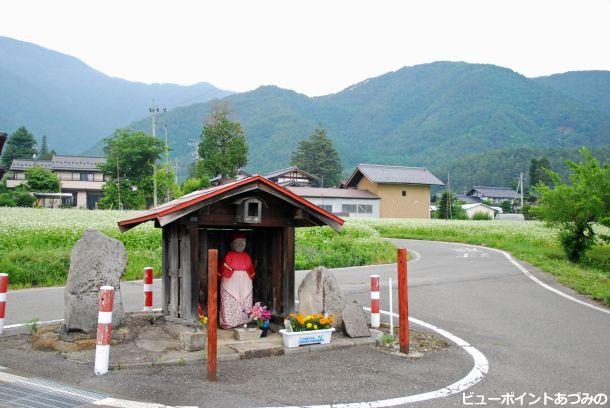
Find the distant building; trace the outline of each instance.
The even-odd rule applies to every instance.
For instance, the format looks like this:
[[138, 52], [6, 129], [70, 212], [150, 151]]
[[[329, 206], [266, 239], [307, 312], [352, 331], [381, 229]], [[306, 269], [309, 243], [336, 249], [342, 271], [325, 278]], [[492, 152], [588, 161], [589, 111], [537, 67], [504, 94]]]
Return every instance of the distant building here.
[[266, 174], [264, 177], [284, 187], [294, 186], [295, 187], [317, 187], [321, 185], [319, 178], [295, 166], [293, 166]]
[[376, 195], [366, 190], [310, 187], [286, 187], [292, 192], [304, 198], [327, 211], [343, 217], [355, 217], [376, 218], [380, 218], [380, 198]]
[[347, 189], [354, 189], [367, 191], [377, 196], [380, 200], [380, 207], [379, 216], [383, 218], [417, 218], [430, 219], [430, 185], [445, 185], [425, 168], [370, 164], [359, 164], [349, 178], [343, 185]]
[[495, 219], [495, 217], [498, 212], [495, 208], [482, 203], [472, 203], [468, 204], [464, 204], [460, 206], [465, 212], [468, 218], [472, 219], [477, 213], [481, 213], [487, 215], [491, 219]]
[[209, 180], [211, 186], [216, 186], [224, 184], [226, 184], [246, 178], [251, 176], [253, 175], [243, 169], [240, 168], [237, 172], [235, 178], [225, 177], [218, 175], [214, 177]]
[[469, 196], [464, 194], [455, 194], [456, 199], [462, 202], [467, 204], [480, 203], [481, 199], [477, 197], [473, 196]]
[[481, 201], [487, 200], [495, 204], [500, 204], [505, 201], [508, 201], [512, 203], [520, 196], [515, 190], [507, 187], [494, 187], [478, 186], [474, 186], [470, 191], [466, 193], [466, 197], [469, 197], [477, 199]]
[[98, 201], [102, 194], [102, 190], [108, 178], [103, 173], [98, 166], [105, 163], [105, 158], [98, 157], [54, 155], [51, 160], [14, 159], [10, 167], [10, 177], [7, 181], [7, 187], [12, 188], [26, 182], [25, 170], [34, 167], [40, 167], [48, 169], [57, 174], [60, 180], [61, 195], [40, 195], [39, 199], [45, 198], [43, 202], [56, 207], [60, 200], [62, 205], [80, 208], [95, 209]]

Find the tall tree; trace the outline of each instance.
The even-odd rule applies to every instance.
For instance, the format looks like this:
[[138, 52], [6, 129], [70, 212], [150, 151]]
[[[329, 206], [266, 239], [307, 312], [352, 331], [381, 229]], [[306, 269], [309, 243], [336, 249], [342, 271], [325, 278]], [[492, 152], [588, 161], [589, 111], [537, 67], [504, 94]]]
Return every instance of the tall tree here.
[[456, 198], [454, 194], [450, 194], [448, 191], [444, 191], [441, 195], [440, 200], [438, 200], [437, 215], [438, 219], [466, 219], [467, 217], [465, 210], [462, 209], [460, 201]]
[[39, 160], [48, 160], [52, 159], [54, 152], [55, 151], [49, 151], [48, 146], [47, 136], [43, 135], [42, 137], [41, 144], [37, 158]]
[[300, 141], [297, 148], [292, 154], [290, 164], [310, 173], [318, 177], [322, 181], [324, 186], [335, 186], [339, 184], [341, 179], [342, 165], [338, 154], [331, 140], [327, 137], [325, 128], [318, 127], [309, 138]]
[[37, 166], [25, 169], [26, 183], [29, 190], [36, 192], [60, 192], [60, 181], [58, 175], [50, 170]]
[[36, 141], [33, 135], [23, 126], [15, 131], [8, 139], [4, 148], [4, 152], [2, 156], [2, 164], [8, 169], [14, 158], [15, 159], [32, 159], [36, 151], [35, 149]]
[[[103, 208], [117, 208], [121, 207], [127, 209], [131, 208], [138, 209], [143, 207], [143, 202], [150, 204], [153, 200], [153, 164], [159, 160], [160, 155], [164, 150], [164, 144], [159, 140], [140, 131], [135, 131], [128, 129], [119, 129], [109, 138], [105, 139], [104, 151], [107, 163], [99, 166], [101, 170], [110, 175], [111, 179], [104, 188], [105, 196], [99, 205]], [[121, 202], [119, 207], [119, 196], [121, 196]], [[119, 175], [120, 183], [116, 183]], [[122, 200], [128, 197], [132, 198], [129, 200]]]
[[247, 162], [248, 147], [246, 141], [241, 125], [236, 121], [230, 119], [228, 113], [223, 110], [218, 110], [205, 122], [202, 133], [202, 139], [199, 145], [199, 154], [201, 158], [201, 166], [208, 176], [212, 177], [218, 175], [225, 177], [235, 177], [239, 168], [245, 166]]
[[[533, 208], [534, 214], [559, 231], [560, 242], [568, 258], [574, 262], [579, 261], [588, 249], [596, 243], [596, 233], [593, 227], [596, 222], [610, 228], [610, 162], [602, 166], [598, 161], [588, 150], [583, 148], [581, 152], [584, 159], [579, 163], [566, 162], [570, 169], [569, 177], [571, 184], [562, 183], [558, 175], [552, 173], [555, 185], [553, 189], [543, 184], [538, 184], [537, 192], [540, 196], [539, 205]], [[603, 240], [610, 241], [610, 236], [600, 235]]]
[[548, 171], [552, 170], [550, 163], [548, 158], [544, 157], [540, 159], [535, 159], [535, 158], [531, 160], [529, 172], [530, 186], [533, 187], [540, 183], [548, 186], [552, 186], [552, 178]]

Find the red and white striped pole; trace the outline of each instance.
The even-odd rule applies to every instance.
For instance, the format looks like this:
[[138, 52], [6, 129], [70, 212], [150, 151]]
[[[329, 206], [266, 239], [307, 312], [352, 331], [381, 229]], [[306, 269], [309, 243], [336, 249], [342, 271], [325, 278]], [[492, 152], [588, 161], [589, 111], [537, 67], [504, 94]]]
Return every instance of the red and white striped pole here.
[[5, 314], [7, 290], [8, 286], [8, 274], [4, 273], [0, 273], [0, 334], [4, 333], [3, 332]]
[[153, 275], [154, 275], [152, 267], [145, 267], [144, 269], [143, 292], [144, 290], [144, 303], [143, 312], [151, 312], [153, 309]]
[[371, 328], [380, 328], [380, 308], [379, 304], [380, 300], [379, 285], [379, 275], [370, 275], [371, 283]]
[[114, 287], [110, 286], [102, 286], [100, 289], [99, 302], [98, 325], [94, 369], [95, 375], [100, 375], [105, 374], [108, 370], [110, 345], [112, 328], [112, 316], [114, 293]]

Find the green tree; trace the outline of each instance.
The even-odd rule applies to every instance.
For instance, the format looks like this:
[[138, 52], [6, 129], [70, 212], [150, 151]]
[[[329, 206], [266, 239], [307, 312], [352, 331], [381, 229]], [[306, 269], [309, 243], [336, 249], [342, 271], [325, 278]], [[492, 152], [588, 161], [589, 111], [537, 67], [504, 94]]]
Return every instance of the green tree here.
[[500, 204], [500, 206], [502, 209], [503, 213], [513, 213], [513, 205], [510, 201], [506, 200]]
[[[596, 235], [593, 227], [595, 222], [610, 227], [610, 165], [606, 163], [603, 167], [599, 162], [587, 149], [583, 148], [581, 152], [583, 159], [580, 163], [568, 162], [570, 184], [562, 183], [557, 173], [551, 173], [556, 187], [552, 188], [543, 184], [538, 184], [537, 191], [540, 197], [539, 205], [531, 210], [548, 225], [558, 230], [561, 244], [568, 258], [573, 262], [579, 261], [589, 248], [596, 243]], [[610, 240], [609, 236], [600, 236], [606, 241]]]
[[144, 192], [138, 189], [137, 185], [133, 185], [126, 179], [121, 178], [120, 183], [120, 190], [115, 179], [106, 183], [103, 189], [103, 196], [98, 202], [98, 208], [103, 209], [129, 209], [138, 210], [145, 209], [147, 205], [147, 198]]
[[532, 159], [530, 165], [529, 174], [530, 186], [533, 187], [540, 183], [545, 184], [543, 185], [551, 186], [553, 181], [551, 176], [548, 171], [552, 170], [550, 163], [548, 158], [544, 157], [540, 159]]
[[[117, 176], [121, 176], [120, 191], [122, 208], [129, 209], [138, 209], [146, 206], [141, 205], [142, 198], [148, 203], [153, 203], [153, 164], [159, 160], [160, 155], [164, 150], [164, 144], [159, 140], [140, 131], [135, 131], [128, 129], [119, 129], [109, 138], [105, 139], [104, 151], [107, 163], [99, 166], [101, 170], [110, 175], [110, 179], [104, 192], [112, 195], [102, 204], [109, 208], [119, 208], [118, 201], [119, 192], [116, 185]], [[133, 200], [123, 201], [123, 196], [133, 196]], [[158, 190], [159, 198], [163, 192]]]
[[167, 202], [181, 196], [182, 194], [180, 187], [176, 182], [176, 177], [174, 169], [170, 164], [165, 164], [156, 169], [157, 190], [160, 202]]
[[206, 177], [202, 178], [190, 178], [184, 181], [181, 188], [183, 194], [187, 194], [191, 192], [209, 187], [210, 185], [209, 179]]
[[56, 173], [55, 173], [50, 170], [37, 166], [25, 169], [26, 182], [28, 190], [36, 192], [60, 192], [60, 180]]
[[325, 186], [335, 186], [340, 185], [342, 168], [341, 161], [337, 152], [333, 145], [331, 140], [327, 137], [325, 129], [318, 127], [309, 138], [300, 141], [297, 148], [292, 154], [290, 164], [297, 167], [318, 177]]
[[464, 209], [461, 206], [460, 201], [456, 199], [455, 195], [451, 194], [447, 191], [444, 191], [441, 195], [440, 199], [438, 203], [437, 218], [442, 219], [468, 219]]
[[2, 162], [5, 168], [9, 168], [14, 158], [15, 159], [32, 159], [37, 150], [35, 150], [36, 142], [34, 136], [23, 126], [15, 131], [7, 140], [2, 157]]
[[49, 151], [48, 146], [47, 136], [43, 134], [41, 144], [37, 158], [37, 160], [51, 160], [54, 154], [53, 150]]
[[239, 168], [245, 166], [247, 162], [248, 147], [246, 141], [241, 125], [236, 121], [231, 120], [225, 111], [216, 111], [206, 122], [203, 128], [201, 141], [199, 145], [199, 154], [201, 158], [201, 165], [207, 175], [212, 177], [218, 175], [226, 177], [235, 177]]

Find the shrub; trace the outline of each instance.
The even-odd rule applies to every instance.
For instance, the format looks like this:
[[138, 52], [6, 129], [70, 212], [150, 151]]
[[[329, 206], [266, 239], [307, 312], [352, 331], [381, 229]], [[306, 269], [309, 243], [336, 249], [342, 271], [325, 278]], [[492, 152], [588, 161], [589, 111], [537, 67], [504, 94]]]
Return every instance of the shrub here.
[[16, 191], [13, 193], [14, 199], [15, 197], [16, 206], [21, 207], [32, 207], [35, 201], [35, 197], [33, 196], [29, 193], [25, 192]]
[[492, 216], [488, 213], [480, 211], [478, 211], [473, 215], [472, 220], [492, 220]]

